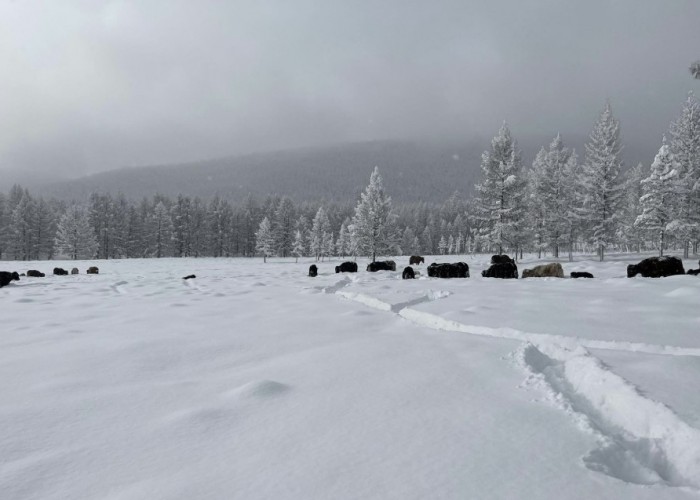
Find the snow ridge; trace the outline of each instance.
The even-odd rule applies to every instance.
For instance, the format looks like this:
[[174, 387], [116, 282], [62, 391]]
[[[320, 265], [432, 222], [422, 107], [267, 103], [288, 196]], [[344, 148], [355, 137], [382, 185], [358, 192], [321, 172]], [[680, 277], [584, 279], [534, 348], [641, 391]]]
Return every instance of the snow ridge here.
[[510, 328], [495, 328], [479, 326], [467, 325], [427, 312], [406, 308], [399, 312], [402, 317], [419, 325], [435, 329], [517, 340], [539, 344], [553, 342], [564, 347], [571, 349], [581, 346], [592, 349], [598, 349], [681, 356], [700, 356], [700, 348], [694, 348], [620, 341], [611, 341], [587, 339], [576, 337], [569, 337], [551, 334], [530, 333]]
[[549, 401], [572, 417], [581, 429], [596, 436], [600, 446], [582, 459], [587, 468], [627, 482], [648, 485], [658, 484], [700, 490], [700, 431], [685, 422], [669, 408], [661, 403], [644, 397], [635, 386], [611, 371], [598, 359], [591, 355], [585, 348], [592, 348], [684, 356], [700, 356], [700, 349], [627, 342], [590, 340], [556, 335], [528, 333], [509, 328], [494, 328], [466, 325], [427, 312], [414, 310], [410, 306], [435, 300], [448, 296], [450, 292], [430, 290], [422, 297], [394, 305], [366, 294], [342, 290], [351, 281], [342, 279], [335, 287], [329, 287], [337, 295], [379, 310], [395, 313], [416, 324], [432, 329], [511, 339], [525, 342], [512, 356], [513, 362], [529, 374], [524, 386], [540, 389]]
[[630, 482], [641, 484], [660, 484], [700, 489], [700, 430], [691, 427], [663, 404], [646, 398], [631, 384], [605, 367], [603, 363], [581, 347], [571, 350], [551, 344], [539, 348], [529, 342], [520, 347], [513, 355], [514, 362], [530, 374], [525, 386], [534, 386], [544, 391], [550, 401], [574, 417], [581, 427], [597, 435], [601, 446], [582, 459], [588, 468]]

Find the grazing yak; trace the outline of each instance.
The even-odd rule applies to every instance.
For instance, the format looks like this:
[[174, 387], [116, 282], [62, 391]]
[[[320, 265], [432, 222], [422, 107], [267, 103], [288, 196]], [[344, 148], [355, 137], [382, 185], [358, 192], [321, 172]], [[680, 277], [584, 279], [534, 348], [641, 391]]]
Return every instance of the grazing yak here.
[[72, 268], [71, 273], [71, 275], [78, 275], [79, 273], [79, 269], [77, 268]]
[[343, 273], [347, 272], [352, 273], [356, 273], [358, 270], [358, 266], [356, 262], [346, 261], [335, 267], [335, 272], [338, 273]]
[[531, 269], [525, 269], [522, 273], [522, 278], [529, 278], [531, 277], [536, 278], [549, 277], [564, 278], [564, 272], [562, 267], [560, 263], [551, 263], [536, 266]]
[[468, 264], [462, 262], [455, 263], [433, 263], [427, 267], [428, 277], [447, 278], [468, 278], [470, 277]]
[[591, 273], [587, 272], [571, 272], [570, 275], [571, 278], [594, 278], [594, 277]]
[[486, 270], [482, 271], [482, 277], [508, 279], [518, 279], [518, 269], [513, 259], [506, 255], [493, 255], [491, 258], [491, 266]]
[[[700, 275], [700, 268], [698, 269], [689, 269], [687, 272], [687, 274], [691, 275], [695, 275], [696, 277], [699, 273]], [[700, 266], [700, 262], [699, 260], [699, 264]]]
[[396, 265], [394, 261], [388, 260], [390, 261], [377, 261], [370, 263], [367, 267], [367, 272], [375, 272], [384, 270], [385, 271], [396, 271]]
[[37, 270], [28, 270], [26, 274], [27, 277], [41, 277], [41, 278], [45, 277], [45, 273], [43, 273]]
[[312, 264], [309, 268], [308, 276], [311, 277], [316, 277], [318, 273], [318, 270], [316, 265]]
[[660, 257], [653, 257], [645, 259], [636, 264], [628, 265], [627, 270], [627, 276], [631, 278], [639, 274], [643, 277], [648, 277], [652, 278], [665, 277], [674, 275], [685, 274], [682, 262], [679, 258], [671, 256], [664, 256]]
[[56, 267], [55, 269], [54, 267], [53, 274], [56, 275], [61, 276], [68, 275], [68, 272], [64, 269]]
[[196, 277], [196, 275], [193, 274], [183, 277], [184, 280], [195, 279]]
[[99, 274], [99, 268], [95, 266], [92, 266], [88, 268], [86, 273], [89, 274]]
[[417, 265], [421, 264], [425, 262], [424, 257], [420, 256], [410, 256], [409, 260], [409, 264], [410, 266]]
[[415, 279], [415, 273], [412, 267], [408, 266], [406, 267], [405, 267], [402, 273], [402, 279]]
[[16, 272], [7, 272], [3, 271], [1, 272], [0, 273], [0, 288], [1, 288], [7, 285], [12, 281], [19, 281], [20, 279], [19, 274]]

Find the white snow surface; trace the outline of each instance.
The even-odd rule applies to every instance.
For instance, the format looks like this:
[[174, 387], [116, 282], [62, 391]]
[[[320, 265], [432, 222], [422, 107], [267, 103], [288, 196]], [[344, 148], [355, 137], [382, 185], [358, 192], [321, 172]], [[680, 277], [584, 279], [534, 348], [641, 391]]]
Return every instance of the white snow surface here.
[[[367, 273], [361, 258], [359, 274], [333, 274], [339, 259], [319, 263], [319, 277], [308, 278], [309, 259], [168, 259], [75, 262], [0, 262], [2, 271], [100, 266], [100, 274], [22, 279], [0, 290], [3, 324], [0, 336], [0, 499], [516, 499], [641, 499], [700, 498], [700, 278], [686, 275], [660, 279], [625, 278], [625, 267], [645, 256], [615, 255], [602, 264], [591, 257], [562, 262], [565, 272], [590, 270], [596, 279], [535, 278], [506, 280], [480, 278], [489, 256], [427, 257], [417, 280], [400, 280], [407, 257], [396, 257], [397, 272]], [[427, 279], [426, 264], [460, 260], [470, 264], [471, 279]], [[529, 256], [519, 270], [554, 260]]]

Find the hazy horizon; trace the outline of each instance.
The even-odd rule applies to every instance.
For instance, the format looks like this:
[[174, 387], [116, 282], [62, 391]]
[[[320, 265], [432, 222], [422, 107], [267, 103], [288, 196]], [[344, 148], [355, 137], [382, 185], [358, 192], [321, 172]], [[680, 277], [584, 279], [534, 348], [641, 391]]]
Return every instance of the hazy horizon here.
[[128, 166], [179, 163], [259, 152], [378, 140], [455, 141], [489, 140], [504, 119], [522, 144], [560, 133], [577, 141], [588, 134], [607, 98], [611, 101], [633, 164], [657, 149], [670, 121], [676, 118], [688, 92], [700, 88], [687, 69], [698, 58], [700, 3], [686, 0], [667, 5], [649, 1], [595, 1], [571, 6], [550, 1], [529, 2], [527, 7], [513, 0], [488, 3], [445, 0], [427, 5], [414, 2], [295, 2], [225, 3], [151, 2], [144, 4], [126, 1], [95, 2], [77, 1], [56, 3], [0, 2], [0, 52], [4, 59], [0, 81], [0, 105], [4, 111], [0, 127], [0, 170], [74, 176]]

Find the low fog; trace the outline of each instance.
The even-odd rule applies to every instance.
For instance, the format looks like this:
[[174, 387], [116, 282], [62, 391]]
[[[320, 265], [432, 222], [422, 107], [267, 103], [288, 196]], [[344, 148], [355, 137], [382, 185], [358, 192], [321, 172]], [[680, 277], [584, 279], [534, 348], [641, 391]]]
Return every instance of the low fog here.
[[576, 2], [540, 1], [320, 1], [201, 2], [181, 1], [39, 1], [0, 2], [0, 171], [74, 176], [125, 166], [174, 163], [254, 152], [368, 140], [467, 141], [479, 137], [487, 142], [505, 119], [521, 142], [558, 133], [575, 138], [585, 138], [607, 98], [621, 122], [627, 155], [635, 160], [654, 152], [689, 91], [700, 88], [687, 69], [700, 55], [700, 2], [689, 0], [667, 2], [629, 0]]

